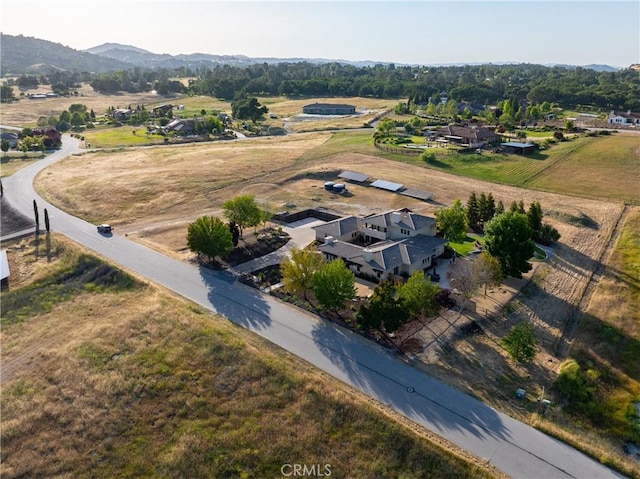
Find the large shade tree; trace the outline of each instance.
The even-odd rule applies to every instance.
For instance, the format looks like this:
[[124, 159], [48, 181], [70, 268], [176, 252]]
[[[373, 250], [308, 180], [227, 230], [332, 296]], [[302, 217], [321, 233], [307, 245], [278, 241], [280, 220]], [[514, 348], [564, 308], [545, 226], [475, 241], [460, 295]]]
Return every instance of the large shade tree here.
[[503, 275], [521, 278], [523, 273], [528, 272], [532, 267], [528, 261], [534, 255], [535, 247], [532, 237], [532, 232], [527, 215], [514, 211], [509, 211], [496, 216], [485, 225], [485, 244], [489, 253], [499, 260]]
[[284, 258], [281, 263], [281, 270], [283, 286], [285, 291], [298, 295], [302, 294], [306, 298], [307, 293], [313, 289], [313, 279], [315, 274], [319, 271], [323, 264], [323, 258], [318, 252], [307, 249], [300, 249], [293, 247], [290, 252], [290, 256]]
[[420, 316], [418, 315], [431, 316], [437, 314], [439, 307], [437, 300], [440, 289], [439, 285], [429, 280], [425, 280], [424, 271], [420, 270], [413, 273], [406, 282], [397, 288], [398, 298], [401, 300], [411, 316]]
[[204, 216], [199, 218], [188, 226], [187, 237], [187, 245], [192, 252], [207, 256], [210, 261], [217, 256], [224, 256], [233, 250], [232, 236], [230, 231], [228, 225], [218, 218], [211, 216]]
[[444, 238], [450, 241], [457, 242], [463, 241], [466, 236], [467, 228], [467, 215], [465, 209], [462, 204], [460, 199], [456, 199], [450, 207], [441, 209], [437, 211], [436, 216], [437, 225], [438, 229], [442, 234]]
[[258, 226], [262, 220], [262, 213], [253, 195], [241, 195], [223, 203], [223, 215], [231, 222], [235, 222], [240, 231], [240, 238], [243, 237], [244, 228], [254, 226]]
[[346, 301], [351, 299], [356, 295], [355, 286], [355, 277], [353, 272], [349, 270], [341, 259], [338, 258], [328, 263], [326, 263], [313, 275], [313, 290], [317, 300], [323, 308], [336, 310], [344, 305]]

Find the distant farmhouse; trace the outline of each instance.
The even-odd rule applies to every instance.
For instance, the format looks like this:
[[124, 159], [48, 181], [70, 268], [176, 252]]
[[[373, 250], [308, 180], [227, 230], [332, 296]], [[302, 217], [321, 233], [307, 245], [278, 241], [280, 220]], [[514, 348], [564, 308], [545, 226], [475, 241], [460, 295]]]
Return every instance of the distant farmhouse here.
[[127, 121], [131, 118], [132, 112], [132, 110], [128, 109], [114, 109], [111, 114], [112, 119], [116, 121]]
[[482, 127], [470, 127], [453, 125], [449, 125], [435, 130], [436, 135], [442, 140], [454, 144], [465, 145], [474, 148], [479, 148], [489, 144], [496, 143], [500, 137], [495, 131]]
[[169, 111], [173, 110], [173, 105], [171, 104], [163, 104], [158, 106], [157, 106], [152, 109], [152, 113], [154, 117], [163, 117], [167, 115]]
[[356, 109], [355, 106], [346, 104], [337, 104], [319, 103], [310, 104], [303, 107], [303, 113], [307, 114], [330, 115], [344, 115], [355, 114]]
[[640, 125], [640, 113], [631, 112], [631, 110], [627, 110], [627, 112], [618, 112], [611, 110], [608, 117], [607, 121], [609, 124], [624, 125]]
[[170, 132], [174, 132], [182, 134], [190, 134], [194, 132], [196, 127], [196, 120], [191, 118], [187, 119], [176, 119], [172, 121], [165, 126], [165, 131]]
[[436, 222], [434, 218], [414, 213], [407, 208], [364, 217], [348, 216], [314, 227], [317, 241], [324, 242], [318, 248], [327, 262], [340, 257], [351, 271], [357, 275], [380, 281], [399, 276], [407, 277], [416, 271], [425, 271], [432, 267], [436, 258], [444, 253], [445, 240], [436, 236]]

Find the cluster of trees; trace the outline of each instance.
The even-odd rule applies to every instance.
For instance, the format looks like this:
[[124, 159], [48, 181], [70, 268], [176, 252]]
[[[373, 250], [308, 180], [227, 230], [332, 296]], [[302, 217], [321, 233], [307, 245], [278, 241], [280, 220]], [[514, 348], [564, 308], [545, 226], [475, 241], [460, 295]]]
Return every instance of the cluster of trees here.
[[324, 262], [320, 253], [309, 249], [292, 248], [289, 257], [285, 257], [281, 264], [281, 273], [285, 291], [303, 297], [306, 301], [309, 292], [313, 292], [316, 299], [321, 307], [335, 311], [344, 306], [345, 302], [355, 297], [355, 274], [349, 270], [341, 259], [336, 259], [330, 262]]
[[40, 117], [37, 121], [37, 127], [45, 127], [50, 126], [61, 132], [69, 131], [70, 129], [80, 127], [88, 124], [96, 120], [96, 115], [93, 109], [89, 110], [87, 106], [83, 104], [71, 104], [68, 109], [63, 111], [57, 116], [53, 115], [48, 117], [44, 116]]
[[426, 280], [422, 271], [415, 271], [404, 284], [398, 283], [387, 280], [377, 285], [368, 303], [362, 306], [357, 316], [358, 320], [363, 327], [370, 329], [376, 329], [382, 332], [390, 333], [395, 331], [408, 321], [416, 318], [433, 316], [437, 314], [440, 306], [439, 301], [441, 290], [438, 284]]
[[[180, 93], [213, 96], [232, 101], [240, 92], [249, 95], [325, 96], [357, 96], [381, 98], [409, 98], [409, 104], [427, 105], [432, 98], [433, 114], [445, 113], [458, 101], [492, 106], [506, 99], [510, 103], [501, 107], [504, 122], [533, 118], [544, 113], [544, 105], [553, 103], [572, 108], [587, 105], [603, 109], [640, 110], [640, 79], [633, 69], [625, 69], [615, 72], [600, 72], [583, 68], [547, 67], [533, 64], [448, 66], [442, 67], [379, 65], [361, 67], [338, 63], [283, 62], [276, 64], [265, 63], [246, 66], [217, 65], [213, 68], [201, 68], [193, 70], [188, 68], [147, 70], [139, 68], [94, 74], [73, 72], [53, 72], [46, 75], [23, 75], [7, 84], [32, 87], [42, 84], [51, 84], [55, 92], [66, 94], [82, 82], [89, 82], [96, 91], [111, 93], [122, 91], [133, 93], [155, 90], [160, 94]], [[438, 106], [442, 91], [455, 103]], [[178, 76], [192, 78], [187, 85], [174, 79]], [[2, 98], [11, 98], [8, 91], [2, 94]]]
[[239, 119], [246, 119], [251, 120], [254, 124], [258, 120], [263, 118], [263, 115], [268, 112], [268, 108], [260, 104], [257, 98], [253, 97], [249, 97], [246, 95], [241, 95], [233, 99], [235, 100], [231, 103], [232, 113], [232, 117]]
[[497, 214], [504, 212], [504, 206], [501, 200], [496, 204], [491, 191], [487, 195], [482, 191], [478, 198], [475, 191], [472, 191], [468, 200], [466, 210], [467, 220], [469, 227], [475, 231], [480, 232], [484, 229], [484, 224], [493, 218]]
[[[500, 199], [496, 205], [491, 191], [487, 194], [481, 192], [479, 197], [474, 190], [470, 195], [466, 207], [467, 223], [475, 232], [483, 232], [485, 224], [495, 216], [505, 212], [504, 205]], [[548, 245], [560, 238], [560, 234], [554, 227], [547, 223], [543, 223], [544, 214], [541, 206], [539, 202], [535, 201], [530, 204], [528, 210], [525, 210], [524, 202], [521, 199], [518, 203], [515, 200], [510, 203], [509, 211], [526, 215], [532, 232], [532, 239], [536, 242]]]
[[139, 68], [135, 68], [132, 70], [123, 70], [114, 72], [102, 73], [94, 75], [90, 82], [91, 87], [95, 90], [102, 93], [114, 93], [120, 91], [124, 91], [130, 93], [148, 92], [154, 90], [161, 95], [169, 95], [175, 93], [188, 93], [189, 88], [180, 81], [175, 79], [175, 72], [167, 69], [151, 70], [143, 70]]
[[[425, 279], [423, 271], [417, 271], [403, 284], [387, 281], [381, 282], [375, 289], [367, 304], [362, 306], [357, 316], [357, 320], [362, 327], [369, 329], [375, 329], [385, 332], [393, 332], [410, 319], [433, 316], [439, 311], [438, 299], [441, 293], [440, 286]], [[355, 296], [354, 282], [356, 277], [340, 258], [329, 262], [324, 262], [321, 254], [313, 250], [293, 248], [290, 255], [281, 262], [281, 270], [284, 289], [290, 293], [308, 300], [308, 295], [311, 291], [322, 308], [337, 310]]]
[[193, 252], [199, 255], [205, 255], [210, 262], [217, 257], [223, 257], [232, 251], [243, 237], [243, 232], [246, 227], [256, 227], [262, 224], [265, 225], [271, 218], [271, 214], [261, 209], [252, 195], [241, 195], [225, 202], [223, 206], [223, 214], [229, 223], [224, 222], [219, 218], [212, 216], [204, 216], [189, 224], [187, 234], [187, 246]]
[[549, 224], [543, 222], [543, 213], [539, 202], [532, 202], [528, 210], [525, 210], [523, 201], [513, 201], [506, 212], [501, 199], [496, 206], [492, 193], [478, 195], [473, 191], [470, 196], [466, 206], [462, 205], [460, 199], [456, 199], [450, 207], [439, 209], [436, 214], [438, 233], [451, 242], [462, 242], [466, 237], [469, 227], [477, 231], [484, 231], [485, 235], [484, 239], [488, 252], [500, 262], [502, 274], [519, 278], [532, 267], [527, 261], [533, 256], [535, 249], [534, 240], [547, 245], [560, 238], [559, 232]]
[[[526, 99], [531, 104], [555, 103], [567, 107], [590, 105], [607, 109], [640, 109], [640, 79], [635, 71], [627, 69], [612, 73], [580, 68], [547, 67], [529, 64], [507, 65], [489, 65], [436, 67], [381, 65], [361, 67], [336, 63], [317, 64], [298, 62], [296, 63], [260, 64], [244, 67], [222, 66], [194, 72], [196, 79], [189, 85], [194, 93], [232, 99], [239, 91], [250, 95], [327, 96], [368, 96], [380, 98], [394, 98], [407, 97], [415, 104], [427, 104], [430, 98], [439, 97], [441, 92], [447, 92], [449, 99], [481, 104], [494, 104], [506, 98]], [[519, 106], [506, 111], [516, 117]]]

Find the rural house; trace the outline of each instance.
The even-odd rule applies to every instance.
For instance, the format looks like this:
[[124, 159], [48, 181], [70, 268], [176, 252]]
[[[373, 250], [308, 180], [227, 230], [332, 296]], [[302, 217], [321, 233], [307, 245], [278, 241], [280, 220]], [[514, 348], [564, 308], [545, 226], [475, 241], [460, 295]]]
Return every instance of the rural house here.
[[130, 109], [114, 109], [111, 114], [112, 119], [116, 121], [127, 121], [130, 119], [132, 112]]
[[163, 117], [167, 115], [169, 111], [170, 111], [174, 108], [172, 104], [163, 104], [153, 108], [152, 111], [154, 117]]
[[443, 254], [446, 240], [436, 237], [436, 224], [434, 218], [414, 213], [407, 209], [372, 215], [362, 218], [351, 216], [335, 220], [315, 227], [316, 239], [324, 242], [318, 248], [327, 262], [340, 257], [355, 274], [380, 281], [396, 276], [409, 276], [416, 271], [425, 271], [432, 266], [435, 258]]
[[335, 104], [319, 103], [310, 104], [303, 107], [303, 113], [307, 114], [330, 115], [347, 115], [355, 113], [355, 106], [350, 105], [346, 104]]
[[640, 113], [636, 113], [629, 110], [626, 112], [618, 112], [611, 110], [607, 119], [607, 123], [611, 124], [622, 125], [640, 125]]
[[191, 134], [195, 131], [196, 121], [195, 119], [175, 119], [165, 126], [165, 131], [170, 132], [174, 132], [185, 135], [187, 134]]
[[18, 134], [13, 132], [3, 131], [2, 131], [0, 135], [1, 135], [1, 140], [9, 142], [8, 143], [10, 148], [14, 148], [17, 147], [18, 143]]
[[495, 131], [482, 127], [472, 127], [452, 125], [449, 125], [438, 129], [437, 128], [436, 133], [440, 138], [445, 140], [450, 143], [468, 146], [474, 148], [478, 148], [497, 142], [500, 137]]

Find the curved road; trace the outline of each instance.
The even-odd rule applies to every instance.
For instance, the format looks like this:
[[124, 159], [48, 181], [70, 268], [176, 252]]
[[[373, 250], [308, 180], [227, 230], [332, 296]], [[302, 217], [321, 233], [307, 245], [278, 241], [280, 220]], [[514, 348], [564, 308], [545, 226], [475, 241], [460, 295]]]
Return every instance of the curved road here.
[[3, 180], [5, 199], [18, 211], [29, 217], [33, 214], [33, 199], [37, 200], [40, 209], [47, 207], [52, 230], [63, 234], [114, 262], [199, 304], [258, 334], [387, 405], [413, 421], [442, 436], [456, 445], [489, 462], [508, 475], [517, 478], [604, 478], [623, 477], [572, 448], [436, 380], [393, 357], [389, 352], [353, 333], [320, 320], [239, 283], [230, 274], [207, 270], [172, 259], [118, 235], [104, 236], [97, 233], [95, 226], [61, 211], [38, 196], [33, 189], [34, 176], [49, 165], [79, 150], [77, 141], [65, 134], [62, 149]]

